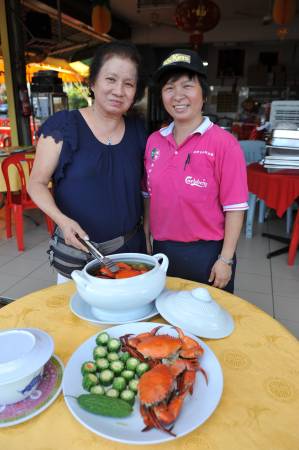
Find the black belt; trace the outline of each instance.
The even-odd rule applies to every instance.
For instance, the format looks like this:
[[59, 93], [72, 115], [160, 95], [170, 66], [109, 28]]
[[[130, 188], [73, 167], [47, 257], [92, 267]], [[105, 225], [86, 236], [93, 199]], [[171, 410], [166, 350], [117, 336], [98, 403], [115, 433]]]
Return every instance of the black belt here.
[[[133, 229], [124, 235], [123, 236], [119, 236], [113, 239], [103, 242], [99, 243], [91, 241], [99, 251], [105, 255], [110, 254], [114, 252], [120, 248], [128, 241], [133, 237], [140, 228], [141, 227], [141, 223], [139, 222]], [[64, 240], [62, 231], [57, 227], [54, 234], [57, 236], [58, 240], [64, 243]]]

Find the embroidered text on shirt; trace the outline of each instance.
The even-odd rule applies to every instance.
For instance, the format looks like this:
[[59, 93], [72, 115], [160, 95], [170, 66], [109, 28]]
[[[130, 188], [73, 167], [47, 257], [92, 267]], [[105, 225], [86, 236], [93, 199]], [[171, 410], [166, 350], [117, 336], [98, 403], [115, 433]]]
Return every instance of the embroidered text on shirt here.
[[206, 150], [194, 150], [193, 153], [196, 154], [204, 154], [208, 156], [214, 157], [215, 156], [213, 152], [210, 152]]
[[195, 179], [195, 178], [191, 176], [187, 176], [185, 179], [185, 183], [190, 185], [202, 188], [206, 188], [208, 187], [208, 183], [205, 179], [201, 180], [199, 179]]

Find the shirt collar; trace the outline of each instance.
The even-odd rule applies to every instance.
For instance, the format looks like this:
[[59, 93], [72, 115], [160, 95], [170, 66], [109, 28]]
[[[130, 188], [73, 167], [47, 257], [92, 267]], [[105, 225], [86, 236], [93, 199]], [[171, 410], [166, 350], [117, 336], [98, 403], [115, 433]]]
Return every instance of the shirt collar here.
[[[207, 116], [205, 116], [204, 115], [202, 123], [189, 135], [192, 135], [196, 133], [203, 134], [210, 128], [214, 125], [213, 124]], [[160, 129], [159, 131], [162, 136], [165, 137], [169, 135], [173, 132], [174, 124], [174, 122], [171, 122], [168, 126]]]

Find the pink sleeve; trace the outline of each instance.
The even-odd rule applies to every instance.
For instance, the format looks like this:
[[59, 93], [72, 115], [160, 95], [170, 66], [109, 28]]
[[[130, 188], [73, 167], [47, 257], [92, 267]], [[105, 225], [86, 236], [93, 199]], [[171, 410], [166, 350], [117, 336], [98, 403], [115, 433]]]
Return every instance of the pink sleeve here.
[[142, 194], [144, 198], [149, 198], [150, 196], [149, 191], [148, 193], [147, 174], [147, 168], [149, 153], [149, 143], [150, 137], [147, 141], [146, 147], [144, 155], [144, 174], [141, 183], [141, 188]]
[[224, 210], [231, 209], [236, 209], [234, 208], [225, 208], [231, 205], [244, 205], [246, 206], [240, 209], [247, 209], [248, 191], [246, 165], [243, 152], [238, 142], [233, 139], [228, 139], [224, 146], [219, 151], [219, 156], [218, 163], [216, 167], [217, 175], [219, 182], [219, 194], [220, 202], [224, 209]]

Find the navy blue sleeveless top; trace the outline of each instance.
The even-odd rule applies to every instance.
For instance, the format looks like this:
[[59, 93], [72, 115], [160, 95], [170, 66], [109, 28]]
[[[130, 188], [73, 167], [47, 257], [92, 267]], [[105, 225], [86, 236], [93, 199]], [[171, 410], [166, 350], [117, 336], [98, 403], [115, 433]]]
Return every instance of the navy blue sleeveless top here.
[[49, 118], [39, 129], [39, 135], [52, 136], [56, 143], [63, 140], [63, 144], [58, 164], [53, 175], [54, 193], [55, 202], [60, 210], [66, 215], [76, 221], [89, 235], [90, 239], [96, 242], [103, 242], [128, 233], [136, 226], [142, 214], [141, 180], [143, 173], [143, 159], [146, 142], [146, 136], [144, 126], [141, 120], [133, 117], [125, 117], [125, 133], [120, 143], [115, 145], [106, 145], [100, 142], [94, 135], [81, 114], [77, 109], [72, 111], [60, 111]]

